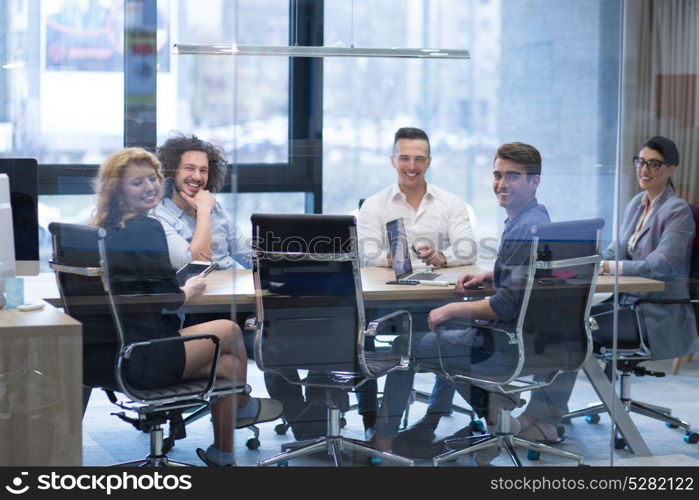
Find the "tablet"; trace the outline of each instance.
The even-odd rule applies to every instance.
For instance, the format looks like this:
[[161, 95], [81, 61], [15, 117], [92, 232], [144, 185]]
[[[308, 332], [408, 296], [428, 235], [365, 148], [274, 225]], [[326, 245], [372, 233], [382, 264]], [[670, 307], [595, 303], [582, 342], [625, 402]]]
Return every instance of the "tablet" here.
[[216, 268], [216, 264], [212, 262], [202, 261], [192, 261], [177, 271], [176, 276], [179, 285], [182, 286], [191, 277], [199, 275], [205, 276], [207, 275]]

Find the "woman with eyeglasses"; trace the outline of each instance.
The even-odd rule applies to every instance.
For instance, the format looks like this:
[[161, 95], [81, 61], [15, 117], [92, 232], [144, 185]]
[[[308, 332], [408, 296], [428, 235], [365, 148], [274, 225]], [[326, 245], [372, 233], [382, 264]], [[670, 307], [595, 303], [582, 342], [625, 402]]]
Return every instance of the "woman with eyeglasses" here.
[[[626, 206], [619, 234], [620, 242], [613, 242], [604, 252], [600, 272], [625, 276], [637, 276], [664, 281], [665, 291], [642, 294], [620, 294], [618, 320], [618, 348], [638, 347], [639, 332], [635, 314], [631, 307], [638, 299], [689, 299], [688, 280], [695, 229], [695, 224], [690, 206], [675, 191], [671, 178], [679, 164], [679, 152], [674, 142], [664, 137], [656, 136], [647, 141], [632, 160], [639, 185], [643, 191], [632, 198]], [[637, 306], [641, 320], [642, 339], [651, 352], [651, 359], [671, 359], [691, 352], [697, 335], [694, 312], [691, 304], [645, 304]], [[531, 401], [519, 418], [523, 437], [549, 443], [561, 442], [557, 429], [561, 416], [568, 411], [567, 405], [577, 376], [577, 372], [567, 372], [558, 376], [550, 386], [533, 392]], [[595, 345], [612, 347], [613, 298], [592, 307], [592, 313], [600, 329], [592, 332]]]

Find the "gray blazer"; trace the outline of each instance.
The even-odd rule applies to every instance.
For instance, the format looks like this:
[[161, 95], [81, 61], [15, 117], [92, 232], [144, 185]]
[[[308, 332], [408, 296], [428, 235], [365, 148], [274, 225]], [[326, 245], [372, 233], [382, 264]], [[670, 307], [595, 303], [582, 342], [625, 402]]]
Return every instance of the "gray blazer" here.
[[[642, 192], [632, 198], [626, 207], [620, 232], [620, 253], [619, 260], [623, 262], [622, 274], [626, 276], [638, 276], [665, 281], [665, 291], [642, 294], [623, 294], [619, 300], [621, 304], [629, 304], [642, 296], [649, 298], [689, 298], [687, 279], [689, 273], [695, 225], [691, 210], [686, 202], [676, 194], [673, 188], [669, 186], [658, 197], [654, 209], [641, 230], [632, 253], [628, 253], [628, 243], [643, 212]], [[692, 306], [688, 304], [642, 304], [639, 309], [653, 359], [668, 359], [689, 353], [697, 336], [695, 317]], [[603, 252], [604, 259], [611, 260], [615, 258], [615, 242]]]

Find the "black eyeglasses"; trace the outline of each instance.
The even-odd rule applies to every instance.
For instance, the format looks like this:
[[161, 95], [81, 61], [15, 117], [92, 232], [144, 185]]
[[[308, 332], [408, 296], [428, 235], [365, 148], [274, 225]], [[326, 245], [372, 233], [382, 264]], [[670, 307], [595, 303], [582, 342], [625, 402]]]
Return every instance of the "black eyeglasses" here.
[[668, 163], [664, 162], [654, 159], [648, 160], [638, 157], [633, 157], [633, 163], [636, 169], [641, 170], [645, 166], [651, 171], [655, 171], [659, 169], [662, 165], [668, 165]]

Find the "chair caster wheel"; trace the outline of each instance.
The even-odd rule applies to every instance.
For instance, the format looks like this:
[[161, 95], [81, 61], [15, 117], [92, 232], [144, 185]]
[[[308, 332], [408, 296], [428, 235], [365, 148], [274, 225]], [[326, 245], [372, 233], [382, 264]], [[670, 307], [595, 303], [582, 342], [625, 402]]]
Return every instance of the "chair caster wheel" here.
[[666, 421], [665, 426], [668, 428], [674, 429], [679, 427], [678, 425], [667, 422]]
[[471, 431], [481, 433], [481, 434], [485, 432], [485, 427], [482, 421], [480, 420], [473, 420], [469, 425]]
[[528, 450], [527, 452], [527, 456], [528, 460], [532, 461], [536, 461], [540, 459], [540, 452], [532, 450]]
[[279, 423], [281, 424], [277, 424], [274, 428], [275, 433], [279, 435], [285, 435], [288, 429], [287, 425], [283, 423]]
[[559, 437], [563, 437], [565, 434], [565, 427], [562, 425], [560, 425], [556, 427], [557, 434]]
[[699, 443], [699, 433], [693, 432], [686, 432], [684, 436], [684, 441], [689, 444], [695, 444]]
[[625, 448], [627, 444], [625, 439], [622, 437], [618, 438], [616, 438], [614, 442], [614, 448], [618, 450], [621, 450]]
[[585, 417], [585, 421], [590, 424], [595, 424], [599, 423], [601, 419], [599, 415], [597, 414], [592, 414], [594, 415], [589, 415]]
[[340, 417], [339, 421], [340, 425], [340, 428], [345, 428], [347, 424], [347, 421], [345, 417]]
[[258, 438], [252, 437], [246, 441], [246, 447], [251, 450], [257, 450], [260, 446], [260, 441]]

